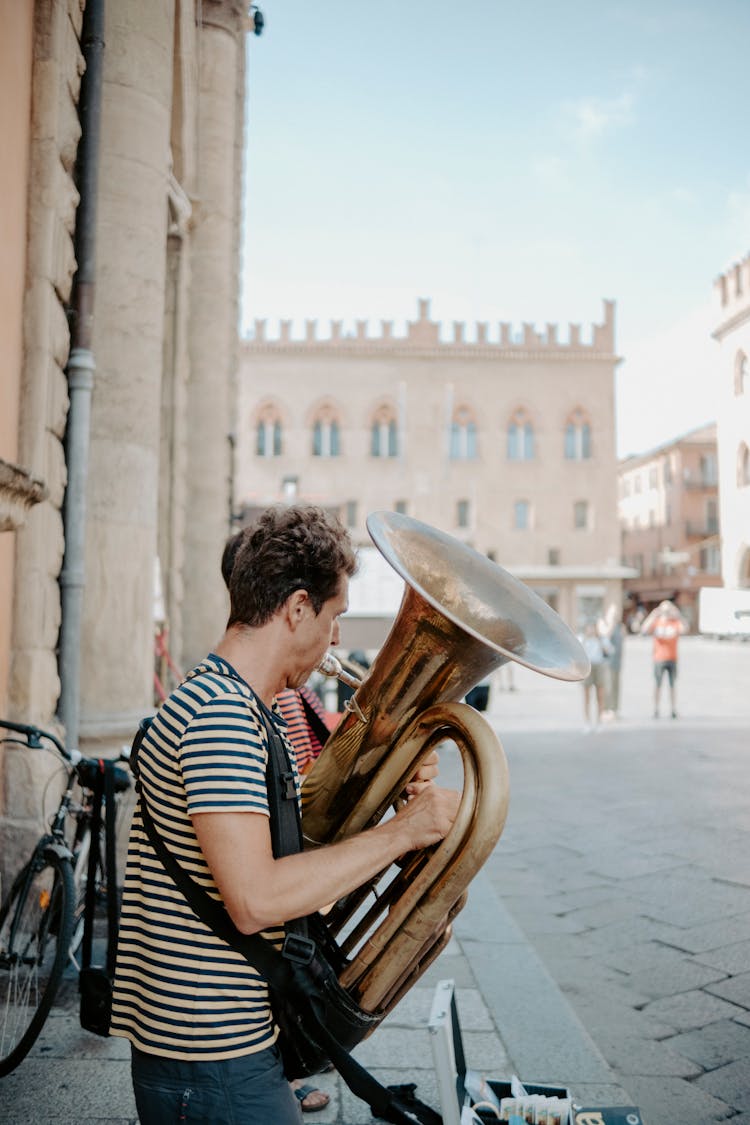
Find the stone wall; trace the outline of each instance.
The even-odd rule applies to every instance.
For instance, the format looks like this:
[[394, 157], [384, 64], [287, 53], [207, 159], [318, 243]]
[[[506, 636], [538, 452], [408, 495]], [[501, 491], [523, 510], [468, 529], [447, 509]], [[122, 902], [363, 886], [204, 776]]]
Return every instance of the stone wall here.
[[[157, 557], [163, 564], [170, 629], [178, 644], [187, 635], [199, 656], [213, 644], [224, 623], [224, 594], [217, 566], [228, 528], [231, 464], [229, 455], [237, 356], [238, 243], [241, 182], [238, 148], [243, 139], [245, 5], [235, 0], [105, 0], [102, 113], [97, 204], [92, 353], [95, 364], [88, 467], [81, 671], [81, 750], [115, 754], [154, 705], [154, 573]], [[14, 482], [28, 481], [28, 500], [46, 488], [48, 498], [28, 512], [26, 526], [13, 533], [17, 548], [12, 646], [0, 636], [0, 664], [9, 661], [8, 707], [14, 716], [53, 726], [61, 688], [56, 665], [61, 606], [58, 582], [65, 544], [62, 508], [66, 479], [64, 443], [68, 401], [65, 371], [71, 342], [65, 310], [71, 294], [77, 197], [73, 174], [81, 127], [77, 111], [83, 62], [80, 44], [84, 0], [35, 0], [34, 11], [27, 219], [23, 288], [23, 368], [18, 386], [17, 467], [9, 462]], [[41, 826], [40, 801], [48, 756], [8, 751], [0, 764], [0, 844], [7, 864]], [[7, 75], [0, 73], [0, 91], [13, 102]], [[184, 593], [186, 567], [193, 584], [188, 598]], [[196, 512], [200, 536], [190, 530]]]

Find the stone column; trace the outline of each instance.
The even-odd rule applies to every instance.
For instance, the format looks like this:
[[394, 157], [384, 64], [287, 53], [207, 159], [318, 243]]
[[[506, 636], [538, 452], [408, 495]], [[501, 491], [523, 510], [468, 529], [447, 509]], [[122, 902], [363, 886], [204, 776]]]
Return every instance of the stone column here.
[[203, 0], [198, 50], [200, 60], [198, 118], [197, 197], [194, 201], [191, 264], [190, 362], [191, 370], [188, 410], [188, 455], [189, 477], [185, 542], [183, 656], [188, 666], [198, 661], [220, 636], [226, 619], [226, 596], [220, 573], [220, 556], [229, 531], [233, 459], [231, 435], [235, 424], [235, 388], [238, 351], [238, 312], [240, 160], [244, 74], [244, 18], [247, 6], [234, 0]]
[[81, 741], [91, 750], [94, 745], [116, 746], [131, 736], [138, 720], [152, 705], [153, 641], [153, 580], [156, 545], [164, 297], [166, 264], [168, 160], [172, 93], [174, 4], [168, 0], [111, 0], [107, 5], [97, 228], [97, 266], [93, 350], [96, 363], [90, 446], [81, 675]]

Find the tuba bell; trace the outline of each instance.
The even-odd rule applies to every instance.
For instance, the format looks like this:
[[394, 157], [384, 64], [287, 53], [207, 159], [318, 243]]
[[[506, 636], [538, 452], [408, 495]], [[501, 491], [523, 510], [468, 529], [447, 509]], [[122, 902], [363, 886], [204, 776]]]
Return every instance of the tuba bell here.
[[[509, 660], [559, 680], [580, 680], [588, 673], [588, 661], [579, 642], [555, 612], [530, 589], [486, 557], [447, 534], [402, 514], [380, 512], [369, 515], [366, 527], [377, 548], [406, 583], [402, 603], [388, 637], [302, 785], [302, 823], [306, 846], [329, 844], [376, 825], [400, 796], [421, 762], [441, 741], [452, 740], [461, 752], [465, 783], [457, 817], [448, 836], [437, 845], [415, 852], [333, 906], [325, 919], [348, 959], [338, 980], [361, 1008], [383, 1018], [435, 959], [449, 939], [451, 922], [465, 903], [468, 885], [492, 851], [503, 830], [508, 807], [508, 768], [502, 745], [483, 715], [460, 701], [475, 684]], [[322, 670], [328, 674], [336, 668], [324, 658]]]

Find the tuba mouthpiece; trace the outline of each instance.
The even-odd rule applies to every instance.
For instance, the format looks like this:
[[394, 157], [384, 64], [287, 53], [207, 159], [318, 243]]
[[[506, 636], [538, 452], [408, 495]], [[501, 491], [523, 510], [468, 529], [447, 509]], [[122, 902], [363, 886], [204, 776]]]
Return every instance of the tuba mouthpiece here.
[[328, 651], [319, 662], [317, 670], [324, 675], [334, 677], [351, 687], [357, 689], [361, 683], [360, 679], [344, 670], [339, 660], [332, 654]]

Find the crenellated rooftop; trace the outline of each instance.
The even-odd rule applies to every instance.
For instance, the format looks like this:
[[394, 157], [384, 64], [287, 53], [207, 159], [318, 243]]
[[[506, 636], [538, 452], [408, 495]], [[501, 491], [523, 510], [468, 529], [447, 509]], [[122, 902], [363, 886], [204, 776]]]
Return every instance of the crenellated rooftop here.
[[720, 336], [726, 328], [750, 315], [750, 253], [734, 264], [724, 273], [717, 278], [714, 284], [714, 292], [719, 307], [718, 316], [719, 326], [713, 335]]
[[261, 350], [292, 347], [296, 349], [322, 348], [328, 349], [340, 347], [347, 350], [362, 348], [381, 350], [398, 349], [479, 351], [496, 350], [516, 354], [543, 351], [559, 351], [612, 356], [614, 349], [614, 301], [604, 300], [604, 323], [590, 325], [590, 341], [584, 341], [580, 323], [567, 324], [567, 340], [563, 340], [558, 324], [548, 322], [541, 331], [533, 323], [523, 323], [519, 332], [509, 323], [476, 322], [473, 326], [473, 340], [468, 337], [466, 322], [455, 321], [445, 330], [442, 322], [431, 319], [429, 299], [418, 299], [418, 319], [407, 322], [405, 335], [395, 334], [393, 320], [380, 320], [378, 329], [371, 331], [368, 320], [355, 320], [354, 331], [345, 331], [343, 320], [332, 320], [327, 334], [319, 334], [317, 320], [305, 320], [303, 335], [296, 335], [293, 320], [280, 320], [278, 335], [268, 334], [266, 319], [255, 319], [254, 332], [243, 341], [248, 348]]

